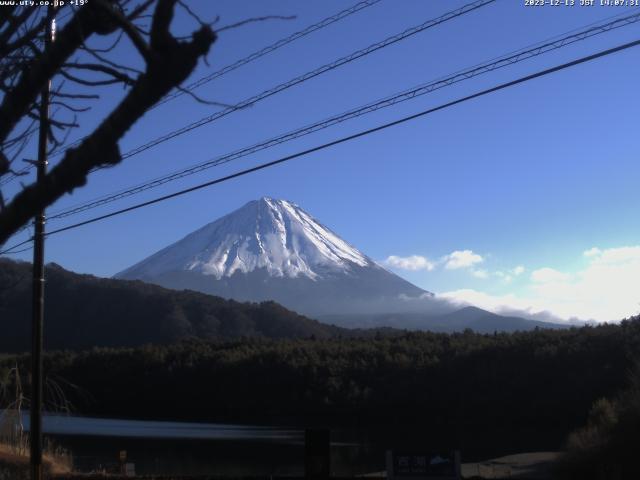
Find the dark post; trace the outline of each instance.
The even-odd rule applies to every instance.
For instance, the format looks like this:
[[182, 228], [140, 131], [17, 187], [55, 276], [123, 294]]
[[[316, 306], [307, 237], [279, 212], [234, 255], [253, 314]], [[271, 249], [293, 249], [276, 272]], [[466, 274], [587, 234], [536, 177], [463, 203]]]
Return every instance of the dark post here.
[[123, 450], [119, 452], [120, 470], [121, 475], [126, 475], [126, 469], [127, 451]]
[[327, 429], [307, 429], [305, 432], [305, 480], [328, 480], [330, 476], [330, 431]]
[[[44, 302], [44, 251], [45, 229], [45, 213], [43, 208], [36, 215], [34, 221], [33, 281], [32, 288], [32, 361], [31, 383], [30, 430], [30, 452], [31, 480], [43, 480], [42, 458], [43, 443], [42, 424], [43, 384], [42, 362], [43, 336]], [[46, 174], [47, 164], [47, 135], [49, 124], [49, 111], [50, 81], [42, 88], [39, 112], [40, 119], [39, 128], [37, 171], [37, 182], [42, 182]], [[49, 48], [53, 34], [53, 19], [46, 22], [44, 51]], [[52, 16], [54, 7], [49, 6], [48, 15]]]

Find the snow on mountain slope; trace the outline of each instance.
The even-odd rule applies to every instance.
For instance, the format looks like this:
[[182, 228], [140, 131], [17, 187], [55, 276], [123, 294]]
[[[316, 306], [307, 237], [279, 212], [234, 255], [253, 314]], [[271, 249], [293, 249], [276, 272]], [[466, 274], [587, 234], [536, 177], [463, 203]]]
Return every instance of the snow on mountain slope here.
[[149, 278], [171, 271], [190, 271], [212, 276], [218, 279], [231, 276], [237, 272], [248, 273], [258, 269], [265, 269], [270, 276], [295, 278], [301, 276], [314, 280], [328, 273], [349, 272], [355, 266], [361, 267], [376, 266], [374, 262], [319, 223], [293, 202], [265, 198], [247, 203], [241, 208], [209, 224], [117, 275], [123, 278]]
[[[470, 324], [469, 312], [414, 285], [380, 266], [292, 202], [262, 197], [203, 227], [118, 274], [116, 278], [141, 280], [177, 290], [193, 290], [234, 300], [256, 302], [273, 300], [298, 313], [352, 327], [368, 327], [379, 321], [401, 328], [451, 328]], [[492, 314], [475, 308], [474, 328]], [[504, 327], [498, 321], [496, 329], [522, 328], [521, 324]], [[440, 319], [447, 319], [442, 326]]]
[[142, 280], [175, 289], [187, 289], [242, 301], [258, 301], [273, 300], [293, 310], [306, 315], [385, 312], [436, 308], [431, 294], [383, 268], [316, 220], [294, 203], [265, 197], [248, 203], [239, 209], [205, 226], [117, 275], [117, 278]]

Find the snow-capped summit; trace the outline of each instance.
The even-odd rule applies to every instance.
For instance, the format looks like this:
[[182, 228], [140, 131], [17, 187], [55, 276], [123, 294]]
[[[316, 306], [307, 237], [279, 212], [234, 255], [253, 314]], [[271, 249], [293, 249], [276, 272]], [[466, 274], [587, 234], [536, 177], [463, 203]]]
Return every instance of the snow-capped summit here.
[[171, 288], [187, 288], [238, 300], [274, 300], [302, 313], [331, 312], [342, 313], [358, 304], [367, 306], [374, 302], [410, 297], [414, 298], [429, 294], [392, 273], [388, 272], [292, 202], [264, 197], [247, 204], [235, 211], [201, 228], [118, 274], [117, 278], [145, 280]]
[[181, 240], [119, 274], [119, 276], [151, 276], [173, 270], [184, 270], [213, 276], [217, 279], [231, 276], [237, 272], [246, 274], [257, 269], [265, 269], [270, 276], [294, 278], [300, 276], [316, 279], [330, 272], [349, 271], [353, 265], [362, 267], [371, 266], [374, 262], [318, 222], [293, 202], [262, 197], [188, 235]]

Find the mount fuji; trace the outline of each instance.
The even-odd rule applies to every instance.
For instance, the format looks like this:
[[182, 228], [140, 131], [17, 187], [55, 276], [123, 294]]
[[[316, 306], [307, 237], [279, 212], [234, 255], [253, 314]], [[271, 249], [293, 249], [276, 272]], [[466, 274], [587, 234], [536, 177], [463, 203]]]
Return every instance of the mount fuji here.
[[258, 301], [273, 300], [300, 313], [312, 316], [339, 314], [364, 314], [412, 311], [419, 305], [430, 304], [430, 314], [453, 310], [432, 299], [433, 295], [386, 270], [292, 202], [265, 197], [248, 203], [237, 210], [205, 226], [116, 275], [119, 279], [137, 279], [175, 289], [189, 289], [242, 301]]
[[528, 330], [537, 327], [559, 327], [551, 324], [514, 317], [504, 317], [473, 307], [461, 308], [435, 296], [386, 270], [292, 202], [262, 197], [205, 226], [116, 275], [118, 279], [139, 280], [178, 290], [188, 289], [239, 301], [259, 302], [273, 300], [292, 310], [316, 319], [349, 328], [390, 327], [439, 331], [454, 331], [469, 328], [482, 332]]

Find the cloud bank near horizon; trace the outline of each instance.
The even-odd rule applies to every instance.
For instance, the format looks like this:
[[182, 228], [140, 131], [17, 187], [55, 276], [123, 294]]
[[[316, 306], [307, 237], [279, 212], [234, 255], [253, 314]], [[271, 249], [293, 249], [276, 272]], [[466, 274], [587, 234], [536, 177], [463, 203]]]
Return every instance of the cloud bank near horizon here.
[[[503, 294], [490, 294], [482, 289], [464, 288], [438, 293], [438, 297], [460, 306], [473, 305], [502, 315], [516, 315], [537, 320], [552, 321], [582, 321], [615, 322], [640, 313], [640, 256], [640, 245], [609, 248], [593, 247], [581, 253], [582, 260], [586, 262], [586, 266], [573, 272], [565, 271], [548, 266], [533, 269], [526, 275], [527, 270], [522, 264], [508, 270], [492, 270], [486, 266], [486, 258], [470, 250], [459, 250], [429, 263], [431, 267], [422, 269], [430, 271], [440, 267], [444, 270], [464, 270], [477, 279], [488, 282], [499, 281], [502, 287], [509, 286], [514, 279], [518, 278], [519, 288]], [[384, 264], [393, 268], [409, 270], [400, 260], [394, 264], [387, 259]], [[482, 269], [476, 268], [480, 263], [484, 264]], [[403, 258], [426, 257], [412, 256]]]
[[576, 320], [606, 322], [614, 322], [638, 314], [640, 310], [640, 289], [638, 281], [640, 277], [640, 245], [604, 249], [594, 247], [583, 252], [583, 257], [588, 261], [587, 266], [575, 272], [565, 272], [549, 267], [540, 268], [531, 272], [525, 294], [492, 295], [473, 289], [463, 289], [441, 293], [440, 296], [461, 304], [471, 304], [498, 313], [513, 313], [520, 312], [530, 317], [555, 318], [565, 320]]

